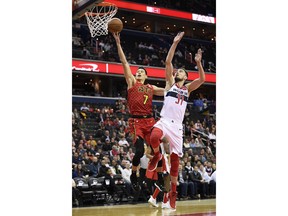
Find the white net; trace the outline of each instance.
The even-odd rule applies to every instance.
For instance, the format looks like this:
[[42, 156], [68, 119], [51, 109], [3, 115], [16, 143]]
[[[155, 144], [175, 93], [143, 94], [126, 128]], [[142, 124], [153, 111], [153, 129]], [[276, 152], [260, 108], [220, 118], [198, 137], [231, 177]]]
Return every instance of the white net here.
[[93, 7], [87, 12], [85, 14], [87, 21], [88, 26], [92, 37], [103, 35], [107, 35], [108, 33], [108, 21], [116, 14], [118, 9], [116, 5], [107, 2], [103, 2]]

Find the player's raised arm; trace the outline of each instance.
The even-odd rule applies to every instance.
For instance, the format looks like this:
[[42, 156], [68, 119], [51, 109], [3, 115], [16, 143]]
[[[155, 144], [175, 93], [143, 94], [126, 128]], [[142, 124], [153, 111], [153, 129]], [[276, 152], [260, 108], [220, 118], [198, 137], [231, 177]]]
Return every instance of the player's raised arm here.
[[124, 69], [124, 75], [128, 86], [128, 90], [130, 88], [135, 84], [136, 80], [132, 73], [128, 62], [126, 58], [122, 48], [121, 45], [120, 41], [120, 37], [119, 33], [112, 33], [112, 34], [115, 39], [117, 47], [117, 49], [119, 57]]
[[165, 63], [166, 79], [166, 87], [170, 88], [174, 82], [173, 71], [173, 67], [172, 60], [174, 56], [175, 51], [178, 44], [182, 38], [184, 34], [184, 32], [179, 32], [175, 37], [167, 55]]
[[152, 85], [153, 87], [153, 94], [159, 96], [164, 96], [164, 88], [158, 87], [154, 85]]
[[195, 60], [197, 65], [198, 70], [199, 78], [198, 78], [187, 84], [186, 85], [187, 88], [189, 93], [196, 89], [200, 86], [205, 82], [205, 73], [203, 68], [202, 65], [201, 61], [202, 57], [202, 50], [200, 49], [199, 48], [195, 56]]

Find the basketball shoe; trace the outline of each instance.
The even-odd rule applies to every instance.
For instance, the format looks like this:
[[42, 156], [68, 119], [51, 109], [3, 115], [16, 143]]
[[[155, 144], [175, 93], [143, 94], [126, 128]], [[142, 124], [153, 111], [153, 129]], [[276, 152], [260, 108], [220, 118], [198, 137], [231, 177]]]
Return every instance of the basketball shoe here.
[[158, 207], [158, 205], [156, 201], [157, 200], [152, 197], [154, 196], [150, 196], [149, 200], [148, 201], [152, 206], [157, 207]]

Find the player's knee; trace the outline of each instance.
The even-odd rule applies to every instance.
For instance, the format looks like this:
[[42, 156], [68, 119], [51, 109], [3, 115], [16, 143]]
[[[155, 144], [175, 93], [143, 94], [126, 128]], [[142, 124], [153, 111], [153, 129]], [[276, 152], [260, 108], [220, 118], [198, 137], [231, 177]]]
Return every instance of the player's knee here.
[[163, 132], [158, 128], [153, 128], [151, 134], [150, 138], [150, 142], [153, 148], [155, 148], [159, 146], [160, 144], [160, 140], [163, 134]]
[[175, 177], [178, 176], [179, 162], [179, 158], [177, 154], [173, 153], [172, 153], [170, 157], [171, 161], [171, 164], [170, 175]]

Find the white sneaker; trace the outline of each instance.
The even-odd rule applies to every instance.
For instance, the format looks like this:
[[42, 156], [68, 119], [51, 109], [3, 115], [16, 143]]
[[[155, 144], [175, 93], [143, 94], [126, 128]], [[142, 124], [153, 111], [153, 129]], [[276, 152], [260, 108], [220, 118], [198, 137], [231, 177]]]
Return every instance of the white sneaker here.
[[162, 209], [166, 209], [170, 208], [170, 205], [169, 200], [165, 203], [162, 202], [162, 206], [161, 204]]
[[152, 206], [157, 207], [158, 207], [158, 204], [156, 203], [156, 199], [154, 199], [151, 195], [148, 201]]
[[162, 202], [162, 206], [161, 206], [163, 210], [166, 210], [170, 212], [170, 211], [173, 212], [171, 211], [176, 211], [176, 209], [172, 208], [170, 205], [170, 201], [169, 200], [165, 203]]

